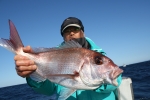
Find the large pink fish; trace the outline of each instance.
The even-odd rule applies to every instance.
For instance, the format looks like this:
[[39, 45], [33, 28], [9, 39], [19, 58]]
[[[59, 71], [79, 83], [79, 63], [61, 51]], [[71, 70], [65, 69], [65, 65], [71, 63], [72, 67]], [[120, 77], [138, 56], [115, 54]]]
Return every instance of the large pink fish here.
[[35, 53], [24, 53], [22, 49], [23, 45], [23, 44], [15, 27], [13, 23], [9, 20], [10, 32], [10, 39], [0, 39], [0, 46], [1, 46], [11, 51], [16, 54], [20, 54], [21, 55], [26, 56], [32, 60], [34, 60], [37, 66], [38, 66], [37, 70], [30, 76], [34, 79], [48, 79], [52, 82], [59, 84], [67, 88], [68, 88], [68, 90], [64, 92], [62, 92], [60, 97], [58, 98], [61, 99], [65, 99], [67, 98], [74, 92], [78, 89], [87, 90], [92, 90], [98, 88], [101, 84], [105, 83], [112, 84], [116, 86], [118, 85], [116, 78], [124, 71], [118, 67], [111, 59], [97, 52], [88, 49], [82, 48], [79, 44], [72, 40], [63, 44], [61, 47], [51, 48], [37, 48]]

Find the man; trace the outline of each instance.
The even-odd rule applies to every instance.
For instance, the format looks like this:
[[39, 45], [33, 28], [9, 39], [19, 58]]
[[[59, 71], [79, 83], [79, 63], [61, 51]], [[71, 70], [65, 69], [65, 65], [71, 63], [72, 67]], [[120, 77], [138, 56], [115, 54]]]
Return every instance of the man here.
[[[30, 60], [26, 57], [20, 55], [16, 55], [14, 58], [16, 62], [16, 70], [18, 75], [22, 77], [26, 77], [27, 83], [30, 87], [31, 87], [36, 91], [46, 95], [53, 95], [56, 91], [58, 94], [63, 87], [61, 86], [53, 83], [48, 80], [40, 80], [41, 78], [38, 80], [34, 80], [32, 77], [32, 73], [36, 70], [37, 66], [35, 65], [33, 61]], [[74, 40], [78, 42], [84, 48], [90, 49], [103, 54], [104, 56], [105, 54], [105, 52], [101, 49], [90, 39], [84, 36], [84, 27], [81, 21], [78, 19], [74, 17], [70, 17], [66, 19], [65, 19], [61, 26], [61, 30], [60, 31], [64, 41]], [[116, 100], [116, 95], [114, 91], [117, 87], [116, 87], [112, 85], [104, 84], [95, 90], [78, 90], [70, 96], [67, 100]], [[30, 46], [28, 46], [23, 48], [24, 52], [29, 52], [27, 53], [33, 52]], [[121, 77], [120, 75], [117, 79], [117, 80], [119, 84], [118, 86], [120, 85], [121, 81]]]

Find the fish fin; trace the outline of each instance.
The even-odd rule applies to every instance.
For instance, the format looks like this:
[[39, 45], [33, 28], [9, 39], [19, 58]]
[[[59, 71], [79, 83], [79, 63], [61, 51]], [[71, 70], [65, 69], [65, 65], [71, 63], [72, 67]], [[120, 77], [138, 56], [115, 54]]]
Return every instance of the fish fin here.
[[38, 67], [35, 72], [34, 70], [34, 72], [30, 74], [30, 78], [35, 81], [40, 82], [45, 81], [47, 79], [43, 77], [45, 76], [42, 75], [41, 69], [40, 71]]
[[16, 53], [13, 45], [8, 39], [5, 39], [1, 38], [0, 41], [0, 46], [1, 46], [14, 53], [15, 54]]
[[34, 53], [38, 53], [51, 51], [56, 50], [67, 48], [82, 48], [82, 46], [77, 42], [73, 40], [71, 40], [67, 42], [63, 42], [60, 46], [51, 48], [45, 48], [41, 47], [37, 48], [32, 48], [34, 52]]
[[59, 95], [60, 95], [58, 98], [58, 100], [65, 100], [72, 94], [76, 91], [76, 89], [72, 89], [63, 87], [64, 88], [60, 91]]
[[39, 47], [37, 48], [33, 47], [32, 49], [34, 53], [36, 53], [47, 52], [51, 50], [56, 50], [56, 48], [49, 48]]
[[77, 42], [73, 40], [69, 40], [71, 41], [63, 42], [61, 46], [58, 47], [60, 48], [82, 48], [82, 46]]
[[60, 84], [65, 81], [67, 80], [71, 80], [69, 79], [73, 80], [75, 76], [70, 74], [57, 74], [55, 75], [45, 75], [46, 78], [53, 82], [60, 83]]
[[17, 31], [15, 25], [11, 22], [13, 21], [9, 20], [10, 34], [10, 38], [8, 39], [10, 40], [1, 38], [0, 41], [0, 46], [1, 46], [13, 52], [13, 53], [17, 53], [16, 52], [19, 48], [23, 47], [23, 44]]

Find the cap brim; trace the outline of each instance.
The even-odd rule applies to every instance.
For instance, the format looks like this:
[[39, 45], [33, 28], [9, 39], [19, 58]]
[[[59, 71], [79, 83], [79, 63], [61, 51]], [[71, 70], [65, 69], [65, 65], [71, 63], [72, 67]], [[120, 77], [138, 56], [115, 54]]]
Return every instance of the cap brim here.
[[81, 28], [82, 27], [77, 24], [71, 24], [67, 25], [67, 26], [63, 28], [62, 32], [67, 28], [71, 26], [77, 27]]

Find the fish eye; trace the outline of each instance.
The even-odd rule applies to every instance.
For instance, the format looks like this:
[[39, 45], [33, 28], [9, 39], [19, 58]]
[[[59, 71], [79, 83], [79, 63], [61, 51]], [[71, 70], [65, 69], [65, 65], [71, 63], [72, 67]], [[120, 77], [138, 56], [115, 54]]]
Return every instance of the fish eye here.
[[101, 57], [97, 56], [95, 58], [95, 62], [98, 66], [99, 65], [103, 64], [103, 61]]

